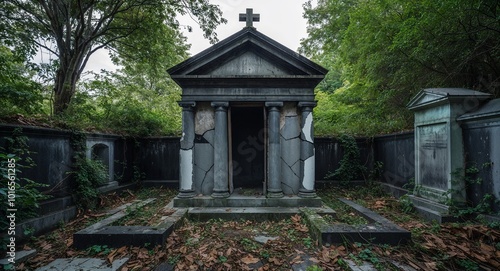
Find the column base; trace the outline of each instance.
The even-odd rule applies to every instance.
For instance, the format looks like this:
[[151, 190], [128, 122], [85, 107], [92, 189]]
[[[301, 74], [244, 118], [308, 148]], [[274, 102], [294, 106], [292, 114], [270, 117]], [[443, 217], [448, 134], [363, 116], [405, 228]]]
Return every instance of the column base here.
[[196, 195], [194, 190], [180, 190], [179, 194], [176, 196], [179, 198], [191, 198], [195, 196]]
[[230, 196], [229, 192], [227, 191], [214, 191], [211, 195], [212, 198], [226, 198]]
[[313, 198], [317, 197], [317, 195], [315, 191], [313, 190], [299, 189], [299, 191], [298, 196], [304, 198]]
[[273, 191], [273, 190], [268, 189], [267, 192], [267, 198], [282, 198], [284, 195], [282, 191], [280, 190]]

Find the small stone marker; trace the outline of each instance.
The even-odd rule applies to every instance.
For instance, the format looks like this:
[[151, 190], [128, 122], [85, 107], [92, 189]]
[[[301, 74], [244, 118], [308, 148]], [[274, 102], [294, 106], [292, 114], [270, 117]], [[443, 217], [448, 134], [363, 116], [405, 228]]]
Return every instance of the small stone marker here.
[[246, 10], [246, 14], [244, 13], [240, 13], [239, 16], [239, 21], [241, 22], [245, 22], [246, 20], [246, 27], [253, 27], [253, 22], [259, 22], [260, 20], [260, 14], [253, 14], [253, 9], [251, 8], [247, 8]]

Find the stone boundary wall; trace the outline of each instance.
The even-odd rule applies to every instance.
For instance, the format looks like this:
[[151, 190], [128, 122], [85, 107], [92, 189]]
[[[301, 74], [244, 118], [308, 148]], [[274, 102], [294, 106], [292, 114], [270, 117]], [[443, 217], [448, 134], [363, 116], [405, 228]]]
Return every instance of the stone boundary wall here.
[[[178, 189], [179, 167], [179, 137], [126, 138], [116, 135], [90, 134], [86, 136], [96, 143], [100, 138], [104, 142], [113, 142], [113, 179], [119, 186], [130, 184], [135, 177], [140, 177], [145, 183], [151, 181]], [[41, 215], [58, 211], [72, 205], [70, 184], [72, 180], [67, 173], [71, 171], [73, 152], [70, 145], [71, 132], [62, 130], [12, 125], [0, 125], [0, 146], [5, 147], [5, 137], [9, 137], [16, 126], [23, 129], [22, 135], [29, 137], [30, 150], [35, 153], [33, 157], [37, 167], [23, 170], [22, 175], [35, 181], [50, 185], [44, 190], [53, 196], [40, 211]], [[381, 166], [380, 182], [396, 196], [400, 196], [406, 193], [407, 184], [413, 181], [415, 174], [414, 132], [404, 133], [357, 139], [361, 155], [361, 162], [370, 170]], [[486, 194], [494, 194], [498, 200], [500, 191], [500, 150], [500, 120], [485, 122], [464, 122], [462, 126], [464, 135], [464, 145], [466, 156], [466, 168], [475, 165], [481, 170], [478, 176], [482, 179], [481, 184], [467, 186], [467, 201], [477, 205]], [[329, 183], [336, 180], [326, 180], [325, 176], [338, 168], [343, 152], [337, 139], [318, 137], [315, 139], [316, 171], [316, 179], [319, 185]], [[500, 211], [499, 203], [495, 203], [495, 212]], [[358, 176], [359, 181], [364, 176]], [[65, 204], [54, 204], [56, 202]]]

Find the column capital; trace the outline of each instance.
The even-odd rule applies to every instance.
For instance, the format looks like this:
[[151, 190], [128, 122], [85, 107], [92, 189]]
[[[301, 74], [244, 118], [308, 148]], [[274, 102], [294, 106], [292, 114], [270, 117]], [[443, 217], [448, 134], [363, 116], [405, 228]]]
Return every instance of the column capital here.
[[189, 110], [194, 108], [196, 106], [196, 102], [192, 101], [179, 101], [178, 104], [181, 107], [183, 107], [183, 109]]
[[229, 102], [211, 102], [211, 106], [215, 108], [217, 110], [226, 110], [229, 106]]
[[306, 102], [300, 102], [298, 103], [298, 107], [302, 109], [302, 111], [312, 111], [313, 108], [317, 106], [317, 101], [310, 101]]
[[283, 102], [265, 102], [265, 106], [268, 107], [283, 107]]

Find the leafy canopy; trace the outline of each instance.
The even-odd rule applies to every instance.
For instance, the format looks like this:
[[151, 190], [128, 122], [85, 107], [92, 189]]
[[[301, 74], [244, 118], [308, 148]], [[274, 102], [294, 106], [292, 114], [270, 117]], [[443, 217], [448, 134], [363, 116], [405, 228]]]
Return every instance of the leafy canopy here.
[[[464, 87], [489, 92], [498, 97], [500, 93], [500, 31], [499, 2], [495, 0], [449, 0], [437, 1], [387, 0], [365, 1], [343, 0], [319, 0], [314, 7], [310, 1], [304, 5], [304, 16], [308, 22], [308, 37], [302, 41], [301, 52], [309, 56], [329, 69], [330, 73], [318, 89], [320, 104], [315, 112], [318, 120], [316, 130], [326, 134], [334, 134], [348, 131], [355, 134], [370, 135], [404, 130], [412, 128], [412, 116], [405, 108], [407, 101], [421, 89], [428, 87]], [[321, 106], [322, 101], [336, 107], [327, 109], [329, 114]]]

